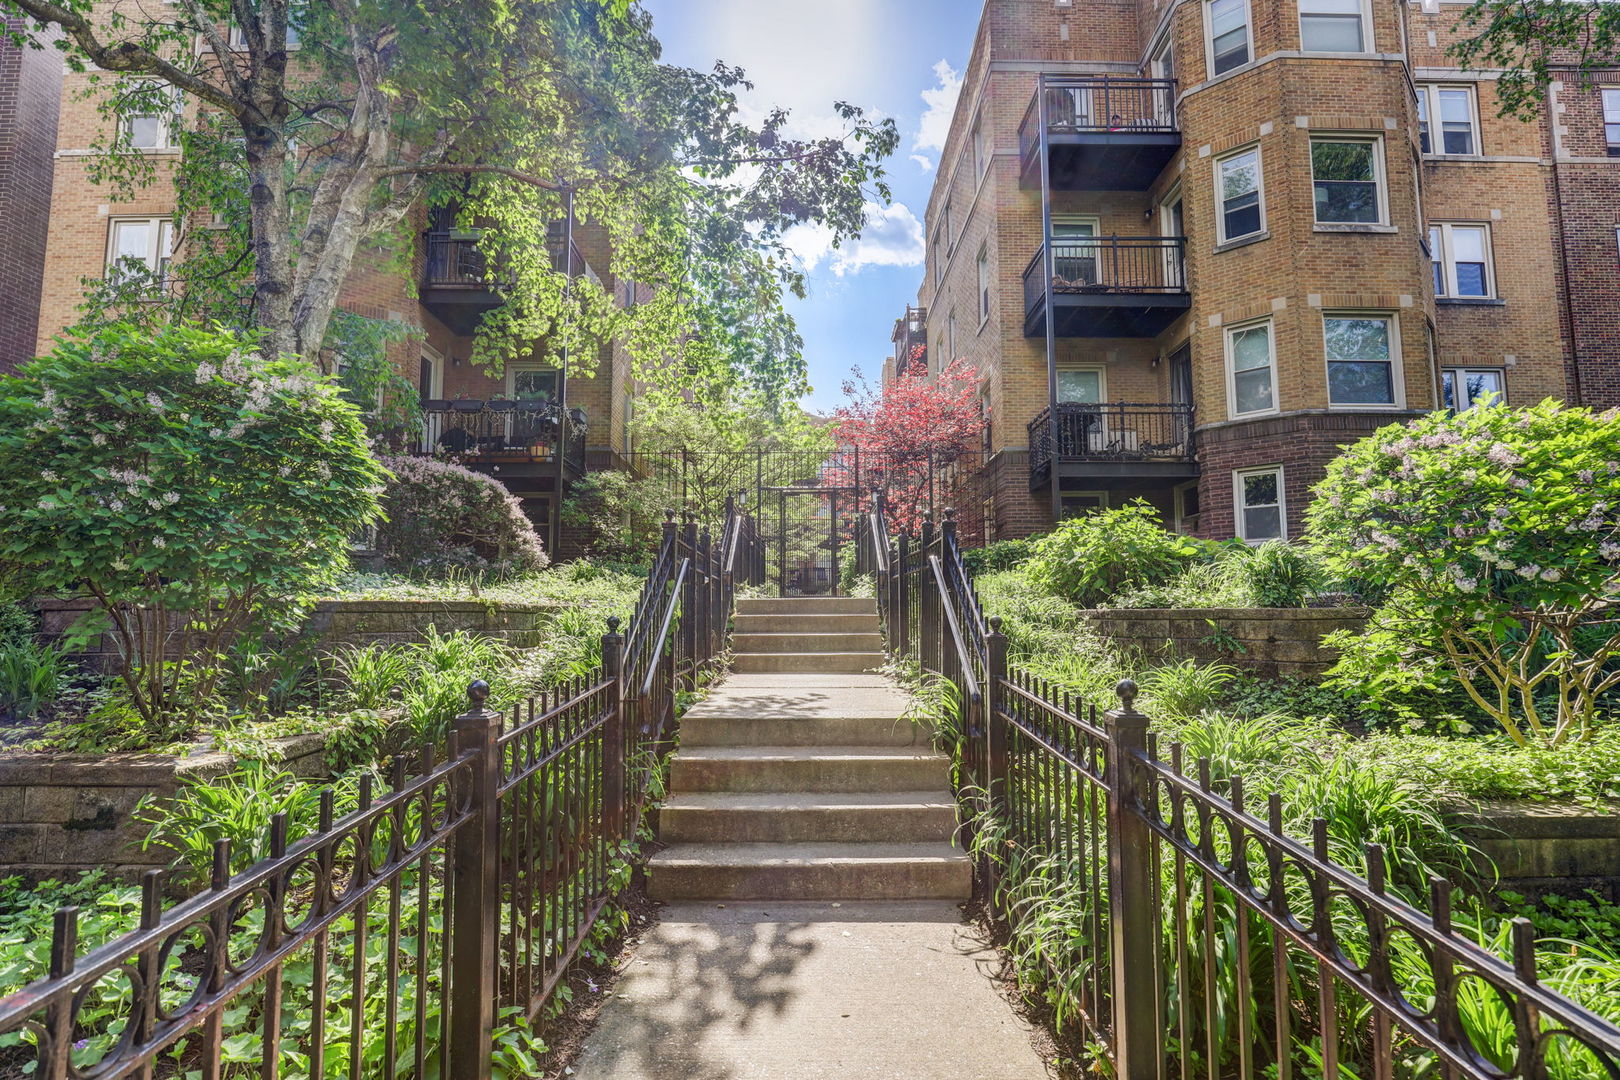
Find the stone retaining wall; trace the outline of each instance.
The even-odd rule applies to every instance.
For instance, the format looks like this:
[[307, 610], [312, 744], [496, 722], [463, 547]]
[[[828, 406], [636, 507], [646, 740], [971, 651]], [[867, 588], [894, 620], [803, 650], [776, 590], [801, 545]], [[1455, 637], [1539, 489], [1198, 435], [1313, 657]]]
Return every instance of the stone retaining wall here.
[[[424, 640], [430, 625], [443, 635], [460, 630], [483, 636], [497, 638], [514, 647], [533, 647], [541, 643], [543, 625], [556, 610], [552, 604], [493, 604], [474, 601], [389, 600], [331, 600], [318, 602], [299, 634], [319, 638], [321, 652], [352, 644], [416, 642]], [[93, 606], [86, 600], [37, 599], [32, 603], [41, 620], [41, 633], [48, 638], [58, 638]], [[74, 659], [95, 670], [111, 670], [116, 654], [116, 643], [109, 634], [91, 641]]]
[[1549, 893], [1573, 896], [1594, 889], [1612, 902], [1620, 903], [1620, 804], [1606, 810], [1588, 807], [1520, 802], [1502, 802], [1454, 810], [1451, 816], [1492, 864], [1500, 882], [1498, 888], [1537, 897]]
[[1333, 631], [1363, 629], [1367, 616], [1366, 610], [1351, 608], [1307, 609], [1269, 608], [1188, 608], [1184, 609], [1111, 609], [1083, 612], [1083, 617], [1095, 630], [1122, 647], [1150, 657], [1174, 660], [1188, 659], [1229, 664], [1271, 676], [1319, 677], [1336, 662], [1335, 654], [1321, 646], [1322, 638]]
[[[204, 748], [189, 757], [151, 754], [76, 755], [38, 754], [0, 758], [0, 874], [20, 872], [36, 877], [55, 876], [98, 867], [122, 876], [169, 863], [167, 851], [141, 851], [140, 844], [148, 829], [132, 815], [142, 796], [171, 797], [185, 779], [205, 780], [225, 774], [236, 765], [232, 756]], [[324, 749], [325, 735], [316, 732], [275, 741], [283, 756], [281, 767], [300, 776], [316, 778], [328, 776]]]

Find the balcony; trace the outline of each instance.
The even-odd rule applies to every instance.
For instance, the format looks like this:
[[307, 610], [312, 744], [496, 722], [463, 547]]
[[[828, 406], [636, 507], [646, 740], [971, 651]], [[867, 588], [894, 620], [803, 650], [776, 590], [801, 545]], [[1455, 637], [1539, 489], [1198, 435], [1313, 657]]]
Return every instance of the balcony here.
[[582, 475], [585, 468], [586, 416], [582, 410], [571, 409], [565, 417], [557, 403], [543, 400], [495, 400], [430, 400], [423, 403], [423, 422], [415, 450], [418, 456], [443, 456], [481, 472], [498, 472], [501, 480], [554, 475], [560, 443], [563, 463], [570, 476]]
[[1059, 476], [1072, 475], [1093, 478], [1186, 478], [1197, 474], [1193, 456], [1193, 412], [1190, 403], [1062, 403], [1042, 410], [1028, 425], [1031, 490], [1046, 485], [1056, 465]]
[[927, 308], [908, 306], [904, 318], [896, 320], [892, 337], [894, 343], [893, 370], [896, 377], [912, 374], [926, 374], [928, 370], [927, 339]]
[[[462, 335], [474, 333], [481, 315], [503, 303], [500, 293], [492, 287], [487, 272], [487, 258], [479, 248], [478, 234], [464, 231], [434, 230], [424, 233], [424, 268], [420, 292], [421, 302], [454, 332]], [[577, 244], [569, 244], [565, 261], [563, 235], [556, 226], [548, 232], [547, 244], [553, 269], [602, 284]]]
[[1037, 94], [1027, 111], [1020, 129], [1021, 176], [1024, 187], [1040, 188], [1040, 100], [1045, 94], [1051, 187], [1055, 190], [1146, 190], [1178, 153], [1182, 141], [1176, 119], [1176, 80], [1113, 76], [1042, 76]]
[[[1191, 306], [1186, 284], [1184, 256], [1185, 240], [1180, 237], [1115, 237], [1053, 241], [1052, 299], [1056, 337], [1105, 338], [1155, 337]], [[1027, 337], [1044, 337], [1047, 291], [1044, 284], [1045, 254], [1042, 248], [1031, 261], [1023, 274]]]

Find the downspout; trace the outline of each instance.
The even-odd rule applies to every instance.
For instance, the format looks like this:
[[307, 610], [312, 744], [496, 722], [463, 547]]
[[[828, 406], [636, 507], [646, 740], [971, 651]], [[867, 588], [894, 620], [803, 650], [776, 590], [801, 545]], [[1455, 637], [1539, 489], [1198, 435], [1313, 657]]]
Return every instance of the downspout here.
[[[566, 462], [569, 437], [569, 421], [567, 397], [571, 352], [570, 348], [571, 326], [563, 339], [562, 366], [558, 380], [557, 419], [557, 442], [555, 454], [555, 500], [550, 526], [550, 554], [554, 560], [560, 556], [562, 506], [566, 479]], [[575, 206], [575, 193], [571, 184], [566, 190], [566, 215], [563, 241], [565, 281], [564, 289], [565, 311], [569, 311], [572, 298]]]
[[1562, 304], [1569, 345], [1568, 387], [1573, 393], [1574, 405], [1585, 404], [1581, 382], [1573, 300], [1573, 280], [1569, 263], [1565, 222], [1565, 206], [1562, 194], [1560, 160], [1564, 152], [1558, 129], [1558, 98], [1557, 83], [1549, 83], [1545, 108], [1552, 156], [1551, 169], [1556, 212], [1552, 217], [1555, 223], [1563, 281]]
[[1049, 110], [1046, 76], [1043, 72], [1038, 76], [1037, 95], [1038, 140], [1041, 159], [1041, 195], [1042, 205], [1045, 343], [1048, 390], [1048, 451], [1051, 509], [1054, 525], [1061, 519], [1061, 497], [1058, 453], [1057, 378], [1055, 348], [1055, 320], [1053, 306], [1053, 282], [1055, 263], [1052, 245]]

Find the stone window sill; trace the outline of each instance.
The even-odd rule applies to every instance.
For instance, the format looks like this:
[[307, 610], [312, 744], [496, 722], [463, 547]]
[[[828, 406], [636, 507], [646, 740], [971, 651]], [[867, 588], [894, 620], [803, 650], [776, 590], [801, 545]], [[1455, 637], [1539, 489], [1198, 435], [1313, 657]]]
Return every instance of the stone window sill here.
[[1506, 307], [1506, 301], [1498, 298], [1460, 298], [1436, 297], [1436, 305], [1449, 306]]
[[1251, 245], [1269, 239], [1271, 235], [1267, 229], [1257, 233], [1216, 245], [1212, 252], [1217, 254]]
[[1314, 231], [1325, 233], [1393, 234], [1399, 231], [1398, 226], [1378, 224], [1343, 223], [1316, 223], [1313, 227]]

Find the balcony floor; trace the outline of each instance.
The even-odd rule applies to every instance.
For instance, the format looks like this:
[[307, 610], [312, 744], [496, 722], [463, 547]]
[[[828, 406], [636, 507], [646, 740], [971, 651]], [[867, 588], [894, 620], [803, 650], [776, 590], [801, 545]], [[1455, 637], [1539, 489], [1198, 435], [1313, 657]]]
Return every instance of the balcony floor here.
[[[1049, 137], [1051, 185], [1054, 190], [1075, 191], [1146, 191], [1173, 160], [1181, 148], [1181, 133], [1173, 131], [1123, 131], [1054, 134]], [[1041, 182], [1038, 148], [1027, 156], [1023, 164], [1022, 185], [1027, 188], [1039, 189]]]
[[[1060, 338], [1144, 338], [1157, 336], [1190, 309], [1190, 294], [1183, 292], [1149, 293], [1101, 292], [1057, 293], [1054, 297], [1054, 334]], [[1045, 299], [1043, 294], [1031, 304], [1026, 314], [1025, 335], [1031, 338], [1043, 337], [1045, 333]]]

